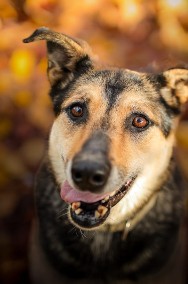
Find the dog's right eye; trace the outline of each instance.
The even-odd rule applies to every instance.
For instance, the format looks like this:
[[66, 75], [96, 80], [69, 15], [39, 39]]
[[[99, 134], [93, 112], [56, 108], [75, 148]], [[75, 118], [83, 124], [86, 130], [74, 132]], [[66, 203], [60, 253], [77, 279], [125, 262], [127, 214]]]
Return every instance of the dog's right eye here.
[[86, 120], [88, 112], [87, 113], [87, 108], [85, 104], [86, 103], [82, 103], [78, 102], [79, 103], [75, 103], [69, 106], [66, 110], [68, 116], [73, 122], [80, 123], [84, 122]]
[[70, 111], [71, 115], [76, 118], [77, 117], [82, 117], [83, 113], [83, 108], [81, 106], [77, 105], [76, 105], [72, 107], [71, 106]]

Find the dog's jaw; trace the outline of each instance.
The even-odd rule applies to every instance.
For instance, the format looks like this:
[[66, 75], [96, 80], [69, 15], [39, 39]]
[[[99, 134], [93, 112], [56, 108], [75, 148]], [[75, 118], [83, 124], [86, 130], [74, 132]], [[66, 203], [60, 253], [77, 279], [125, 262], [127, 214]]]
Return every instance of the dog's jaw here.
[[[174, 138], [172, 135], [169, 139], [168, 144], [164, 145], [164, 151], [159, 154], [157, 160], [152, 161], [145, 167], [144, 171], [140, 172], [132, 186], [125, 196], [123, 197], [117, 205], [112, 208], [111, 213], [106, 221], [106, 224], [113, 225], [117, 225], [118, 223], [125, 222], [129, 220], [134, 219], [140, 220], [140, 216], [138, 216], [140, 212], [146, 214], [150, 208], [157, 196], [158, 191], [165, 180], [166, 180], [168, 171], [169, 162], [172, 156], [174, 142]], [[148, 210], [143, 210], [145, 206]]]
[[[83, 229], [94, 229], [98, 227], [104, 223], [109, 215], [111, 210], [123, 197], [129, 189], [135, 178], [130, 179], [119, 189], [110, 193], [102, 194], [93, 194], [89, 192], [79, 192], [77, 189], [70, 188], [70, 195], [72, 190], [73, 192], [72, 196], [66, 198], [70, 198], [71, 201], [74, 196], [75, 201], [71, 203], [69, 215], [69, 219], [75, 224]], [[63, 188], [63, 191], [65, 191], [65, 197], [67, 194], [67, 190]]]

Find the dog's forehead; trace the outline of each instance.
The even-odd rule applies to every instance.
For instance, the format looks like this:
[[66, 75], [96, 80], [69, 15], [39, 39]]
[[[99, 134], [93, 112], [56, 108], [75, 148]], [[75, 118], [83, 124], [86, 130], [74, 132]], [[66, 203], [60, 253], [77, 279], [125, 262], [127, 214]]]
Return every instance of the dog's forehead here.
[[150, 83], [145, 74], [129, 70], [123, 69], [116, 69], [112, 70], [106, 70], [94, 71], [81, 77], [75, 84], [68, 97], [68, 100], [71, 99], [82, 97], [94, 98], [99, 99], [99, 97], [107, 101], [107, 104], [110, 108], [115, 105], [117, 101], [121, 99], [146, 100], [150, 101], [151, 99], [155, 99], [156, 97], [155, 87]]
[[143, 86], [143, 81], [139, 75], [139, 73], [123, 70], [117, 70], [111, 71], [108, 70], [104, 71], [96, 72], [95, 76], [100, 82], [103, 89], [104, 90], [102, 90], [106, 98], [107, 98], [109, 107], [113, 106], [120, 97], [124, 94], [128, 94], [128, 92], [138, 89], [142, 90]]

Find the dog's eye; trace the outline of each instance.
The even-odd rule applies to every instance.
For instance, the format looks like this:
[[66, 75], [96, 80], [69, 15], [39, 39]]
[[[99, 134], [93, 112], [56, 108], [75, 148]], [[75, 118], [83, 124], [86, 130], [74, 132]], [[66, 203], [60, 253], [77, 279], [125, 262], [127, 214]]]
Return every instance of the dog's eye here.
[[84, 123], [86, 120], [88, 116], [88, 110], [85, 102], [75, 102], [65, 109], [66, 112], [68, 116], [71, 121], [77, 124]]
[[75, 105], [71, 107], [70, 108], [70, 113], [73, 117], [77, 118], [78, 117], [82, 117], [83, 115], [83, 107], [79, 105]]
[[145, 117], [141, 116], [137, 116], [133, 119], [132, 124], [134, 127], [142, 129], [148, 126], [149, 122]]

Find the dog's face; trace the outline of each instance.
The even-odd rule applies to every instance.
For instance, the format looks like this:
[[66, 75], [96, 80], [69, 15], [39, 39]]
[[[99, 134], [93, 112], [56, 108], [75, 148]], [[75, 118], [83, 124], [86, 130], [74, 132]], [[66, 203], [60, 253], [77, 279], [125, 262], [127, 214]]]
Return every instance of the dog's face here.
[[129, 70], [117, 69], [100, 70], [96, 69], [89, 47], [84, 43], [46, 29], [40, 28], [24, 42], [42, 39], [47, 39], [49, 63], [48, 73], [52, 88], [50, 93], [53, 100], [56, 117], [50, 134], [49, 145], [49, 157], [54, 175], [59, 186], [61, 198], [69, 204], [69, 218], [76, 225], [85, 229], [99, 228], [102, 224], [117, 224], [132, 217], [146, 204], [159, 188], [165, 178], [171, 156], [175, 138], [175, 132], [182, 104], [188, 99], [188, 71], [184, 69], [171, 69], [161, 74], [155, 75], [134, 72]]

